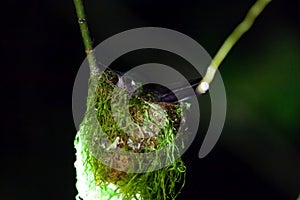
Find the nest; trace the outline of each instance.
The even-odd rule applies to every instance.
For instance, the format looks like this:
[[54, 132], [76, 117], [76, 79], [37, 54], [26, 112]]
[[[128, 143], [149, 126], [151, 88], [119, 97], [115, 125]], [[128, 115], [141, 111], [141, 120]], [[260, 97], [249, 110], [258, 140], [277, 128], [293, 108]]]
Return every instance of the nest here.
[[[81, 172], [77, 172], [78, 182], [80, 178], [85, 177], [83, 183], [89, 186], [87, 190], [94, 190], [93, 195], [91, 195], [91, 191], [79, 192], [79, 196], [86, 200], [115, 199], [119, 198], [124, 200], [139, 199], [143, 199], [147, 200], [152, 199], [175, 199], [179, 193], [184, 184], [185, 170], [185, 166], [180, 158], [176, 159], [169, 165], [158, 170], [142, 173], [127, 173], [133, 165], [132, 158], [127, 155], [117, 154], [109, 154], [119, 149], [135, 153], [148, 153], [155, 152], [170, 144], [174, 145], [174, 151], [176, 151], [176, 146], [173, 141], [180, 126], [182, 118], [182, 104], [161, 102], [159, 103], [153, 102], [153, 94], [143, 92], [142, 89], [130, 97], [130, 99], [126, 99], [129, 103], [129, 115], [125, 116], [122, 112], [116, 113], [119, 117], [120, 122], [116, 122], [111, 107], [112, 103], [122, 104], [124, 98], [129, 98], [124, 92], [124, 90], [117, 88], [118, 77], [114, 72], [107, 70], [99, 76], [91, 77], [90, 81], [89, 94], [87, 101], [87, 111], [75, 141], [75, 146], [77, 150], [77, 160], [82, 160], [75, 163], [76, 168], [81, 167], [78, 165], [83, 165]], [[96, 152], [109, 161], [103, 162], [94, 154]], [[96, 120], [101, 129], [96, 124], [92, 122], [92, 115], [96, 115]], [[103, 196], [103, 191], [109, 191], [109, 198]], [[120, 128], [119, 123], [126, 125], [126, 129]], [[112, 163], [116, 167], [112, 168], [107, 163]], [[78, 183], [77, 189], [80, 190]], [[94, 153], [90, 152], [92, 148]], [[173, 152], [169, 152], [171, 156]]]

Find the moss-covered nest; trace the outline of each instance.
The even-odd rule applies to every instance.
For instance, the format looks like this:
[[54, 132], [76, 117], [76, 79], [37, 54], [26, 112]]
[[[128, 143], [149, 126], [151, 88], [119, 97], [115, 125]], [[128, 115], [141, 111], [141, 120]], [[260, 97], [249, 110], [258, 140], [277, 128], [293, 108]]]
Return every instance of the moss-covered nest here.
[[[116, 74], [109, 70], [107, 70], [100, 75], [90, 77], [89, 92], [87, 100], [87, 110], [83, 121], [81, 124], [75, 140], [75, 147], [77, 151], [77, 161], [74, 163], [77, 171], [77, 188], [79, 192], [77, 199], [92, 200], [98, 200], [119, 199], [126, 200], [139, 199], [148, 200], [155, 199], [160, 200], [175, 199], [184, 185], [185, 173], [186, 169], [183, 161], [179, 158], [175, 160], [169, 165], [154, 171], [141, 173], [128, 173], [132, 167], [136, 167], [136, 163], [133, 163], [130, 157], [119, 154], [115, 155], [112, 153], [119, 149], [139, 154], [144, 153], [155, 152], [163, 148], [167, 145], [171, 145], [172, 149], [168, 154], [168, 159], [172, 159], [177, 147], [174, 140], [182, 119], [182, 111], [184, 104], [160, 102], [153, 102], [154, 97], [154, 93], [144, 92], [140, 87], [139, 91], [130, 96], [122, 89], [117, 87], [118, 78]], [[129, 106], [129, 115], [125, 116], [123, 112], [117, 113], [121, 122], [116, 123], [112, 110], [111, 102], [122, 103], [122, 98], [128, 98]], [[98, 157], [103, 158], [117, 167], [113, 168]], [[125, 128], [120, 128], [119, 123], [124, 124]], [[95, 114], [97, 123], [92, 122]]]

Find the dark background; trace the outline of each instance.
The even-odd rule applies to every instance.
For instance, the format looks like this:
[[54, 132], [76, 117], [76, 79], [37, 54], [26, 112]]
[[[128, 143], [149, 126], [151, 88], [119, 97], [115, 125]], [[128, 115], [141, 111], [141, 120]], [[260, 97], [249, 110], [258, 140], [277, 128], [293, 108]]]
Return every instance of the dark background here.
[[[266, 9], [249, 32], [239, 41], [220, 68], [227, 92], [228, 109], [225, 127], [218, 143], [211, 153], [203, 159], [198, 159], [198, 153], [207, 125], [208, 116], [201, 116], [204, 120], [198, 136], [183, 158], [187, 165], [187, 176], [186, 185], [178, 199], [273, 199], [296, 199], [300, 191], [300, 143], [299, 126], [300, 110], [299, 101], [300, 49], [298, 4], [291, 1], [273, 1]], [[85, 55], [72, 1], [41, 1], [35, 0], [23, 1], [10, 0], [1, 3], [1, 35], [0, 39], [1, 51], [1, 77], [0, 81], [1, 97], [0, 154], [1, 158], [0, 177], [0, 200], [27, 199], [73, 199], [76, 194], [75, 183], [74, 155], [73, 142], [76, 132], [72, 116], [72, 89], [76, 74]], [[203, 1], [189, 0], [184, 1], [156, 0], [89, 0], [85, 1], [90, 27], [95, 45], [114, 34], [133, 28], [147, 26], [156, 26], [174, 29], [188, 35], [200, 43], [211, 55], [215, 54], [224, 40], [231, 31], [242, 19], [254, 0]]]

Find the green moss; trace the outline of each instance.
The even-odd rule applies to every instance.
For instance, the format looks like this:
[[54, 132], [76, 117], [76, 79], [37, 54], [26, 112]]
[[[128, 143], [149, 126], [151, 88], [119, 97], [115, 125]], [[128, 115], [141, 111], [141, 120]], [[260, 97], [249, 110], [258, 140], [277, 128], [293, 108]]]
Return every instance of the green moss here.
[[[125, 131], [117, 125], [113, 115], [111, 105], [112, 101], [120, 104], [130, 98], [123, 91], [115, 86], [118, 80], [115, 73], [107, 70], [99, 76], [95, 76], [90, 79], [89, 95], [87, 101], [87, 110], [83, 121], [81, 125], [75, 141], [75, 147], [77, 150], [77, 160], [75, 164], [77, 171], [77, 187], [79, 194], [84, 200], [113, 199], [121, 199], [125, 200], [138, 199], [154, 199], [163, 200], [176, 198], [184, 184], [186, 167], [180, 158], [175, 160], [173, 156], [178, 150], [174, 142], [175, 137], [179, 127], [182, 115], [182, 104], [158, 103], [151, 102], [148, 94], [143, 94], [142, 90], [136, 95], [131, 96], [129, 103], [129, 116], [124, 115], [122, 112], [116, 113], [123, 124], [127, 127]], [[122, 149], [136, 153], [146, 153], [158, 151], [168, 145], [172, 146], [166, 158], [173, 161], [171, 164], [158, 170], [142, 173], [127, 173], [126, 171], [137, 165], [127, 156], [122, 154], [115, 157], [108, 155], [103, 149], [113, 152], [117, 149]], [[91, 149], [102, 157], [110, 159], [118, 169], [111, 168], [98, 159], [91, 153]], [[96, 113], [97, 125], [91, 120]], [[111, 141], [111, 145], [107, 147], [107, 139]], [[116, 94], [117, 98], [113, 97], [113, 93]], [[157, 162], [157, 166], [161, 164]], [[85, 191], [79, 187], [83, 187]]]

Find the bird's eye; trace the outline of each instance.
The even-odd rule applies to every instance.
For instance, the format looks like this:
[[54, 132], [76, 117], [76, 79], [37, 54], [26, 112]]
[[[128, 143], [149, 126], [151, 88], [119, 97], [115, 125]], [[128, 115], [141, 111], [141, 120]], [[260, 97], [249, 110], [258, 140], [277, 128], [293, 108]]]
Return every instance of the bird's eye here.
[[119, 80], [117, 84], [117, 87], [121, 88], [126, 90], [126, 92], [131, 93], [135, 92], [138, 88], [138, 84], [135, 81], [128, 77], [122, 76], [124, 77], [119, 78]]
[[136, 86], [136, 84], [132, 79], [131, 84], [132, 86]]

